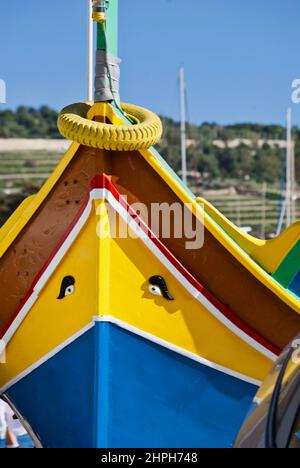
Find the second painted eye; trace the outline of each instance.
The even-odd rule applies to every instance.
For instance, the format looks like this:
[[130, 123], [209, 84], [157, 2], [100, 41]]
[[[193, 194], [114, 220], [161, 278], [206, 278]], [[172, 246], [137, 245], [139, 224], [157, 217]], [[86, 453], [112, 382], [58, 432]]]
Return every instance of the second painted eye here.
[[159, 287], [158, 286], [150, 285], [149, 286], [149, 292], [154, 295], [157, 296], [162, 296], [162, 293]]
[[61, 300], [68, 296], [72, 295], [75, 291], [75, 279], [71, 276], [67, 276], [63, 278], [61, 285], [60, 293], [59, 294], [58, 299]]
[[168, 289], [166, 282], [162, 276], [157, 275], [153, 276], [149, 279], [149, 292], [156, 296], [161, 296], [166, 299], [170, 301], [174, 300], [173, 296], [171, 295]]

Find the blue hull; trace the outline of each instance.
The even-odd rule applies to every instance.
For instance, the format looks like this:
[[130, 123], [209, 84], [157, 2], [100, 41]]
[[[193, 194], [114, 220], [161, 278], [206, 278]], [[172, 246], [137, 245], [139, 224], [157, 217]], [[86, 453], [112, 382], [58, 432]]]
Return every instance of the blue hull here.
[[7, 395], [30, 424], [44, 447], [87, 447], [112, 448], [209, 447], [230, 447], [240, 429], [257, 389], [255, 386], [200, 364], [157, 345], [114, 325], [106, 323], [96, 323], [94, 327], [9, 389]]

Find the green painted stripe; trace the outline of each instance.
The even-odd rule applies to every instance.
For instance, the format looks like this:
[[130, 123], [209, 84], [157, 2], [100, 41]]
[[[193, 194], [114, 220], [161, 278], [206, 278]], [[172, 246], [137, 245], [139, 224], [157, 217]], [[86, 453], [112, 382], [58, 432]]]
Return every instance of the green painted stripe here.
[[281, 285], [287, 288], [293, 280], [298, 272], [300, 268], [300, 241], [298, 241], [290, 251], [275, 272], [273, 276]]
[[118, 0], [107, 0], [107, 10], [106, 14], [107, 18], [106, 25], [106, 39], [105, 38], [102, 25], [98, 25], [97, 31], [97, 50], [106, 50], [106, 41], [107, 39], [107, 51], [111, 53], [113, 56], [118, 57]]

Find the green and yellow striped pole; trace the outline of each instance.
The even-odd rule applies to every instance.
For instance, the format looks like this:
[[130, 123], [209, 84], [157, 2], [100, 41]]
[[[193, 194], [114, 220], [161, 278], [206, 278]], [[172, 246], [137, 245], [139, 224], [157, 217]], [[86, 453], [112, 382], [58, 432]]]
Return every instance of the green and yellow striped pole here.
[[95, 101], [100, 102], [113, 102], [118, 108], [120, 100], [119, 91], [120, 67], [120, 60], [118, 57], [118, 0], [93, 0], [93, 11], [92, 16], [94, 21], [97, 22], [97, 43], [95, 75]]
[[[117, 57], [118, 55], [118, 6], [119, 0], [103, 0], [103, 4], [105, 9], [103, 20], [104, 22], [104, 26], [102, 22], [98, 22], [97, 27], [97, 50], [106, 50], [114, 56]], [[105, 28], [106, 34], [106, 38], [105, 38], [103, 25]], [[101, 14], [100, 17], [101, 20]]]

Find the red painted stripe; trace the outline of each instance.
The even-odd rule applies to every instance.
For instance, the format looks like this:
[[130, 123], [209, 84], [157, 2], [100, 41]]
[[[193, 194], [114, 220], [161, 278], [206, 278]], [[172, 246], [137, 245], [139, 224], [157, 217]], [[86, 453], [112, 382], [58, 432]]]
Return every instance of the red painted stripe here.
[[[191, 285], [219, 310], [222, 314], [241, 330], [255, 341], [276, 355], [280, 354], [281, 350], [269, 342], [254, 330], [246, 324], [234, 313], [226, 306], [222, 303], [197, 280], [184, 266], [154, 234], [150, 229], [127, 202], [125, 198], [120, 194], [114, 185], [105, 174], [94, 176], [89, 189], [107, 189], [113, 195], [117, 202], [121, 204], [147, 235], [155, 245], [178, 271], [189, 281]], [[54, 250], [41, 270], [34, 280], [31, 288], [14, 315], [0, 335], [2, 338], [19, 314], [22, 309], [33, 292], [35, 286], [58, 252], [80, 219], [89, 202], [89, 196], [87, 198], [67, 230], [59, 244]]]

